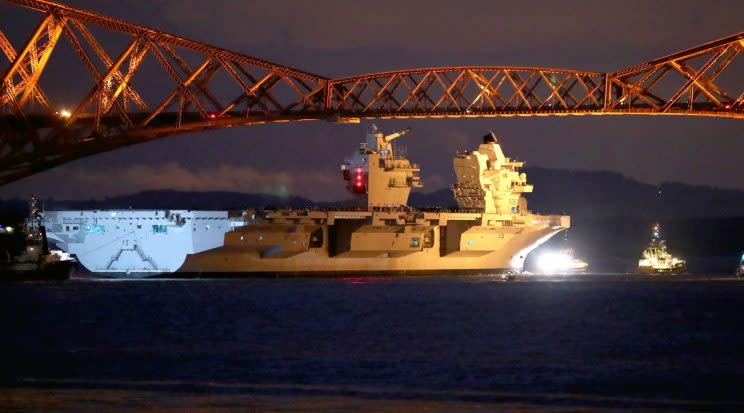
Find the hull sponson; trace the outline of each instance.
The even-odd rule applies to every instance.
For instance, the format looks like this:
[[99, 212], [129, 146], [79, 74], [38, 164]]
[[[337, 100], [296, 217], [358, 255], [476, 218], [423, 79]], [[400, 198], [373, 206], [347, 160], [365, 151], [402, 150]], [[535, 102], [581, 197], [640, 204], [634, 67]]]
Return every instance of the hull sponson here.
[[234, 226], [235, 222], [229, 219], [227, 211], [151, 210], [90, 210], [86, 211], [48, 211], [43, 214], [49, 240], [63, 250], [73, 255], [89, 271], [108, 275], [129, 274], [148, 275], [173, 272], [180, 268], [188, 255], [220, 247], [224, 241], [224, 234]]
[[329, 271], [320, 273], [303, 271], [289, 272], [186, 272], [179, 271], [171, 274], [165, 274], [153, 276], [153, 278], [296, 278], [314, 276], [328, 278], [382, 277], [396, 277], [401, 276], [420, 277], [445, 275], [450, 276], [464, 276], [493, 275], [506, 274], [514, 270], [510, 268], [488, 269], [467, 269], [449, 270], [445, 273], [441, 270], [405, 270], [383, 271]]
[[528, 253], [558, 232], [570, 226], [569, 218], [564, 216], [519, 215], [521, 221], [499, 221], [506, 218], [477, 213], [426, 213], [415, 219], [412, 212], [389, 214], [373, 212], [359, 213], [355, 216], [339, 211], [313, 217], [288, 214], [269, 222], [249, 224], [226, 234], [224, 246], [197, 254], [189, 255], [179, 273], [217, 276], [221, 273], [237, 273], [256, 276], [342, 275], [449, 274], [464, 272], [485, 274], [510, 270], [520, 271]]

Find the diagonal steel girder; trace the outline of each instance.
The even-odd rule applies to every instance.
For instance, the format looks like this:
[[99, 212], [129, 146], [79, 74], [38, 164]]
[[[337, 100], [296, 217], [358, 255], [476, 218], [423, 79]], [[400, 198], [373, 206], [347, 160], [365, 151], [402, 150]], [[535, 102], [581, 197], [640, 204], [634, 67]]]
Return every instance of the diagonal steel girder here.
[[[720, 77], [739, 61], [744, 47], [744, 32], [611, 73], [536, 67], [490, 66], [456, 66], [395, 71], [332, 79], [47, 0], [0, 0], [39, 13], [40, 20], [22, 44], [13, 45], [2, 31], [4, 15], [0, 21], [0, 65], [0, 185], [57, 164], [123, 146], [179, 134], [242, 125], [309, 120], [355, 121], [361, 118], [426, 118], [459, 117], [598, 115], [676, 115], [744, 118], [744, 84], [724, 85]], [[62, 51], [55, 47], [60, 41], [69, 43], [93, 85], [69, 114], [56, 114], [63, 106], [43, 90], [48, 64]], [[154, 65], [165, 78], [170, 92], [164, 97], [138, 85], [138, 76], [143, 76], [143, 61]], [[128, 39], [123, 49], [110, 48], [95, 36], [102, 30]]]

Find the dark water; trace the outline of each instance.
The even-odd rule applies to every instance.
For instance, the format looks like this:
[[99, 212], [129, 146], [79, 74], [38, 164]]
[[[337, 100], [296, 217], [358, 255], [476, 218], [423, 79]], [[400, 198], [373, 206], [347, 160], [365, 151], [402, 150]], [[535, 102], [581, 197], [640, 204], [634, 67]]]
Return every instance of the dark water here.
[[744, 410], [744, 283], [733, 279], [698, 276], [655, 278], [632, 276], [583, 276], [506, 282], [487, 277], [336, 279], [129, 281], [74, 280], [62, 283], [0, 284], [0, 384], [12, 401], [25, 390], [38, 395], [53, 389], [160, 392], [171, 395], [265, 396], [273, 400], [302, 397], [305, 403], [330, 397], [370, 401], [396, 400], [402, 403], [518, 405], [526, 409], [560, 408], [666, 410], [677, 411]]

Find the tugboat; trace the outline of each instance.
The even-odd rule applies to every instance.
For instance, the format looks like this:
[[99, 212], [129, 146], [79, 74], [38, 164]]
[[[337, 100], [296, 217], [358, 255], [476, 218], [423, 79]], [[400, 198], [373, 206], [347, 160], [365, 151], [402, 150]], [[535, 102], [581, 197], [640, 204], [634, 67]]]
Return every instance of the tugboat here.
[[653, 226], [653, 236], [649, 244], [643, 252], [638, 264], [638, 271], [645, 274], [678, 274], [683, 273], [686, 269], [686, 261], [673, 256], [668, 252], [666, 243], [661, 237], [661, 229], [658, 223]]
[[50, 251], [45, 228], [38, 210], [36, 199], [32, 198], [30, 205], [30, 214], [24, 225], [25, 249], [19, 254], [0, 263], [0, 281], [60, 281], [68, 279], [75, 261], [66, 253], [62, 251]]

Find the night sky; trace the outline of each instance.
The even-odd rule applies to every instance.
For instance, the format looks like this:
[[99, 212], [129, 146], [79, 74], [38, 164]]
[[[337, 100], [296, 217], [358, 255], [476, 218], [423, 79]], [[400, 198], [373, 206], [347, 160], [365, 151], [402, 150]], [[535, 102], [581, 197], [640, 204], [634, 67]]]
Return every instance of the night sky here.
[[[267, 2], [239, 1], [156, 0], [152, 1], [78, 0], [69, 4], [329, 77], [417, 67], [455, 65], [525, 65], [610, 72], [744, 30], [744, 1], [606, 1], [373, 1], [279, 1]], [[414, 134], [403, 139], [410, 159], [422, 165], [424, 192], [444, 188], [454, 182], [450, 158], [455, 151], [475, 148], [484, 133], [491, 129], [499, 136], [508, 155], [527, 161], [527, 165], [553, 168], [616, 171], [649, 184], [670, 181], [743, 189], [744, 122], [730, 119], [678, 117], [587, 117], [411, 120], [374, 121], [386, 131], [412, 126]], [[355, 149], [372, 122], [364, 121], [359, 125], [335, 124], [321, 121], [235, 128], [168, 138], [83, 159], [0, 188], [0, 197], [27, 196], [34, 191], [44, 197], [88, 199], [152, 189], [221, 190], [299, 195], [321, 200], [346, 197], [337, 165]], [[16, 8], [0, 3], [0, 27], [17, 45], [42, 14], [25, 12], [15, 19]], [[50, 93], [86, 94], [90, 80], [69, 73], [64, 81], [55, 81]], [[731, 67], [744, 77], [744, 56], [737, 57], [743, 64]], [[730, 93], [737, 97], [744, 89], [744, 81]], [[66, 70], [64, 62], [56, 62], [58, 76]], [[121, 51], [114, 47], [108, 53], [116, 55]]]

